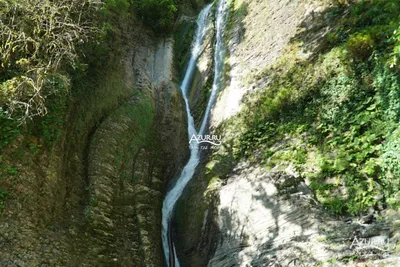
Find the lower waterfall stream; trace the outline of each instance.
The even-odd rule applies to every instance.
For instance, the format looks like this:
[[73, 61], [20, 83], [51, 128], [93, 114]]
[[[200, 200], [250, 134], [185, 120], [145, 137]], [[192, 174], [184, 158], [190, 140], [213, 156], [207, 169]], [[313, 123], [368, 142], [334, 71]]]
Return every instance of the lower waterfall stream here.
[[[196, 67], [197, 61], [204, 49], [203, 42], [211, 26], [211, 20], [210, 15], [213, 3], [208, 5], [201, 11], [197, 20], [197, 29], [191, 51], [191, 55], [188, 66], [186, 70], [184, 78], [180, 87], [185, 101], [188, 121], [188, 129], [189, 141], [192, 135], [202, 135], [206, 132], [209, 120], [210, 112], [216, 100], [217, 95], [223, 81], [224, 71], [224, 64], [226, 51], [223, 37], [226, 23], [228, 8], [228, 0], [219, 0], [216, 12], [216, 41], [214, 45], [214, 78], [211, 92], [199, 131], [196, 130], [195, 123], [190, 108], [188, 95], [192, 80]], [[191, 143], [190, 157], [173, 187], [167, 193], [163, 203], [162, 214], [162, 240], [165, 258], [167, 266], [180, 266], [176, 253], [175, 248], [170, 231], [171, 229], [170, 224], [174, 209], [178, 200], [187, 184], [191, 180], [200, 161], [200, 150], [197, 143]]]

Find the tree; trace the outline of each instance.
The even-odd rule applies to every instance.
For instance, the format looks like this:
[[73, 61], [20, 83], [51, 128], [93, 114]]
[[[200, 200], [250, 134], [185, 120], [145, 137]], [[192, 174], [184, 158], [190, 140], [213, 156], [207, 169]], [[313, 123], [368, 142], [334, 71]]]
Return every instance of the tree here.
[[61, 72], [66, 66], [75, 67], [79, 65], [77, 46], [86, 42], [94, 36], [96, 29], [93, 24], [93, 18], [95, 11], [101, 3], [89, 0], [0, 0], [0, 106], [10, 114], [23, 120], [38, 115], [45, 115], [47, 111], [45, 103], [47, 97], [52, 94], [59, 93], [57, 90], [67, 91], [69, 87], [69, 77]]
[[138, 0], [137, 5], [138, 11], [144, 22], [154, 29], [158, 33], [167, 33], [172, 29], [177, 9], [174, 3], [174, 0]]

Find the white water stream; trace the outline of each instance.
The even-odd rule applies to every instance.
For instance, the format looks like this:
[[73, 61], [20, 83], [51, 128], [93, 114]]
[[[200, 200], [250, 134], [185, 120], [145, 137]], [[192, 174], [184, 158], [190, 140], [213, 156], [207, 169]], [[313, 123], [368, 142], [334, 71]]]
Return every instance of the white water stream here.
[[[198, 134], [203, 135], [207, 128], [211, 109], [215, 103], [217, 94], [223, 81], [224, 72], [225, 48], [223, 37], [227, 17], [228, 5], [227, 0], [219, 0], [216, 12], [216, 40], [214, 50], [214, 78], [211, 92], [199, 132], [196, 131], [194, 120], [192, 117], [187, 94], [190, 87], [198, 59], [204, 49], [203, 43], [211, 25], [210, 13], [212, 8], [212, 4], [207, 5], [200, 13], [197, 22], [197, 29], [191, 53], [191, 56], [181, 87], [186, 106], [186, 110], [188, 119], [188, 134], [190, 139], [193, 134]], [[162, 240], [166, 264], [170, 267], [170, 256], [175, 266], [180, 266], [174, 247], [173, 241], [169, 239], [170, 223], [175, 206], [184, 189], [193, 176], [196, 168], [200, 161], [200, 151], [197, 143], [191, 143], [190, 157], [182, 172], [171, 190], [167, 192], [166, 196], [163, 203], [162, 214]], [[170, 255], [172, 249], [173, 255]]]

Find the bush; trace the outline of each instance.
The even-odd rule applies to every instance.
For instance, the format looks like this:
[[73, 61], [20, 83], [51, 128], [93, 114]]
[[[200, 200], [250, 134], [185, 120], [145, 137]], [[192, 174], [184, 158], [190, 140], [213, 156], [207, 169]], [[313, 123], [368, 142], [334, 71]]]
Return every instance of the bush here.
[[349, 52], [350, 53], [350, 57], [355, 59], [358, 60], [367, 60], [371, 55], [373, 50], [374, 44], [374, 43], [371, 37], [368, 33], [359, 33], [350, 37], [350, 38], [346, 44], [346, 48]]
[[385, 191], [388, 198], [388, 202], [392, 205], [396, 207], [400, 207], [400, 196], [399, 192], [400, 188], [400, 128], [399, 128], [391, 134], [384, 148], [384, 152], [381, 158], [382, 162], [382, 175], [381, 179], [385, 187]]
[[392, 41], [394, 42], [394, 46], [393, 51], [391, 54], [390, 62], [390, 67], [392, 68], [399, 65], [400, 53], [400, 27], [393, 32], [393, 34]]
[[52, 90], [43, 90], [50, 81], [50, 76], [59, 71], [68, 67], [77, 65], [79, 60], [78, 46], [92, 38], [95, 32], [93, 25], [93, 15], [98, 6], [92, 1], [88, 0], [57, 1], [0, 0], [0, 14], [1, 18], [0, 33], [0, 106], [7, 110], [16, 117], [23, 119], [29, 118], [39, 115], [43, 116], [47, 113], [46, 98], [56, 92]]
[[137, 5], [138, 13], [146, 24], [153, 28], [156, 33], [163, 34], [168, 33], [172, 29], [177, 9], [174, 3], [174, 0], [138, 0]]

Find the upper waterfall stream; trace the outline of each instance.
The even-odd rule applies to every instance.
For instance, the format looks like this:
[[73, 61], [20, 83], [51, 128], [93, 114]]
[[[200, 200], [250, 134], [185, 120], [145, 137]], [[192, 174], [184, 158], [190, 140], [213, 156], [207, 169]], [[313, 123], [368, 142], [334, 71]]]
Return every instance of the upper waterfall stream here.
[[[201, 12], [197, 20], [197, 29], [191, 52], [191, 56], [184, 78], [180, 87], [185, 101], [188, 121], [188, 131], [189, 139], [194, 134], [204, 134], [207, 128], [211, 109], [215, 102], [217, 94], [221, 86], [223, 79], [225, 54], [225, 49], [223, 37], [228, 7], [227, 0], [220, 0], [216, 12], [216, 40], [214, 50], [214, 78], [211, 92], [201, 125], [200, 130], [197, 132], [192, 114], [191, 113], [188, 97], [188, 91], [191, 85], [192, 79], [195, 72], [197, 61], [204, 49], [203, 43], [206, 36], [211, 25], [210, 13], [212, 8], [212, 4], [207, 5]], [[174, 208], [184, 189], [193, 176], [196, 168], [200, 161], [200, 151], [197, 143], [192, 145], [190, 153], [190, 158], [173, 187], [167, 193], [163, 203], [162, 214], [162, 240], [165, 257], [168, 266], [180, 266], [174, 247], [173, 241], [169, 239], [170, 223]]]

